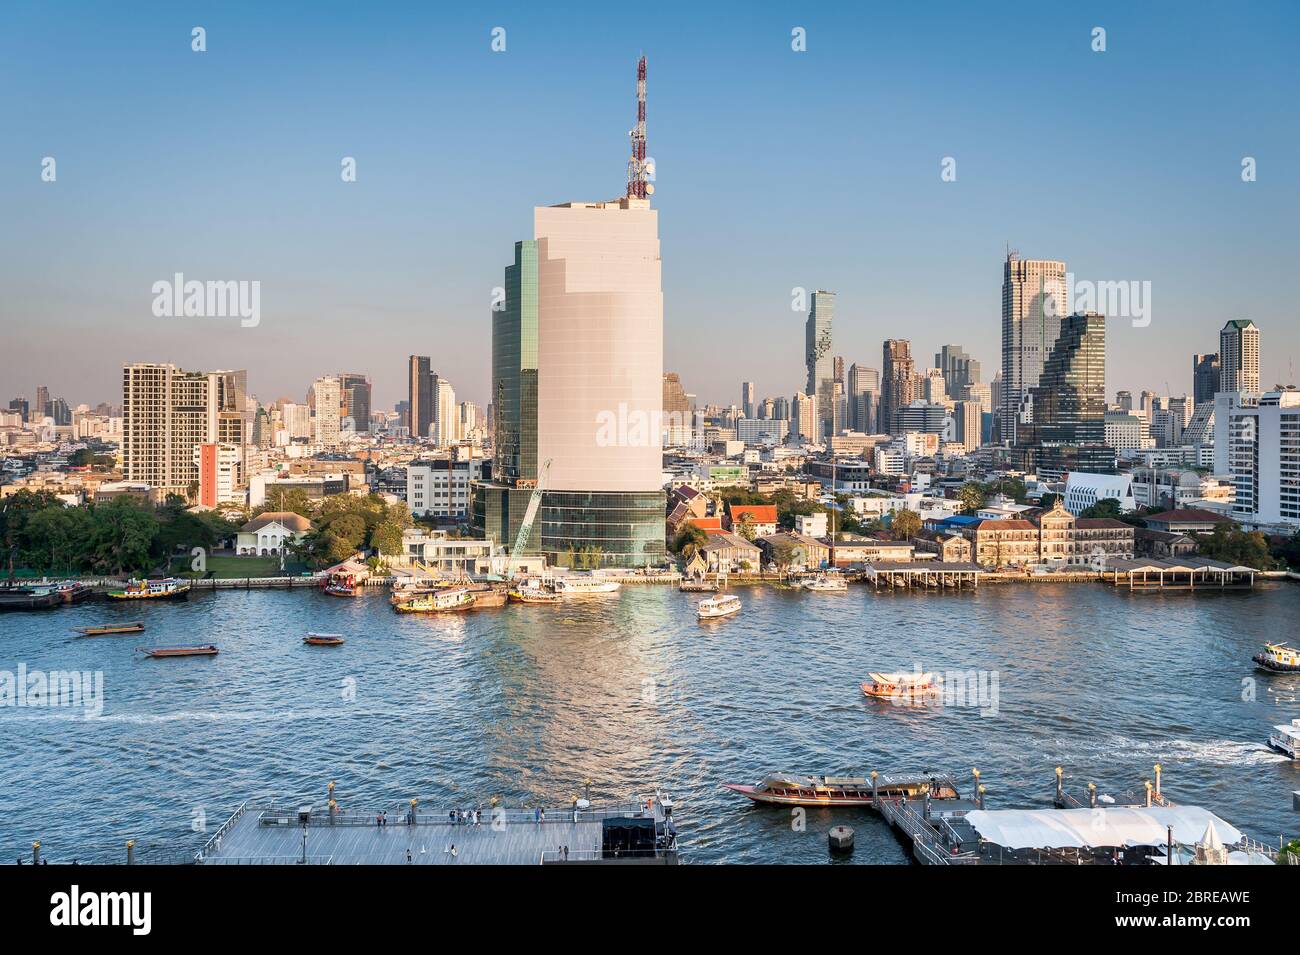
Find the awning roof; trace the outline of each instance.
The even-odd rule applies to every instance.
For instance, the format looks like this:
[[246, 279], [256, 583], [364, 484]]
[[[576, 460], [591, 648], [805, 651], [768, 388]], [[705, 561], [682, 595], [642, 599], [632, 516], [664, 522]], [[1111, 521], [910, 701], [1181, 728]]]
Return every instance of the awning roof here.
[[1168, 838], [1167, 827], [1172, 825], [1174, 841], [1190, 845], [1202, 839], [1211, 820], [1223, 844], [1232, 845], [1241, 841], [1243, 834], [1208, 810], [1197, 807], [1179, 807], [1017, 810], [980, 810], [969, 812], [964, 818], [985, 840], [1008, 849], [1105, 848], [1132, 846], [1165, 846]]

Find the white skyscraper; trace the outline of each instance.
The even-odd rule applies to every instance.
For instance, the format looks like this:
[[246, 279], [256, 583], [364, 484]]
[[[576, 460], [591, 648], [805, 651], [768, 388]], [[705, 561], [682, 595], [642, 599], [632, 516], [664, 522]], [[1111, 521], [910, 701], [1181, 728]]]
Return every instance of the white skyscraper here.
[[1030, 390], [1039, 384], [1039, 376], [1060, 332], [1061, 322], [1069, 307], [1064, 261], [1022, 260], [1017, 252], [1010, 252], [1004, 264], [1004, 280], [1002, 290], [1002, 399], [1000, 409], [1000, 439], [1014, 443], [1018, 424], [1031, 422]]
[[340, 442], [343, 399], [340, 378], [331, 376], [318, 378], [313, 384], [314, 406], [314, 421], [313, 436], [315, 443], [325, 447], [335, 446]]

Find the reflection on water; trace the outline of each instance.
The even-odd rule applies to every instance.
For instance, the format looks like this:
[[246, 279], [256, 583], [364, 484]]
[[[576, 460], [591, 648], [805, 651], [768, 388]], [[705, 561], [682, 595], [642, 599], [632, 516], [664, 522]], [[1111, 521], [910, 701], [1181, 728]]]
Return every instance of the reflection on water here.
[[[591, 781], [593, 799], [616, 798], [662, 786], [676, 798], [686, 861], [827, 862], [825, 830], [840, 821], [859, 830], [853, 862], [906, 862], [909, 856], [879, 820], [866, 811], [808, 811], [805, 831], [796, 831], [788, 810], [754, 806], [720, 789], [721, 781], [752, 781], [771, 769], [816, 773], [916, 768], [952, 771], [965, 781], [977, 765], [994, 806], [1048, 806], [1058, 764], [1074, 787], [1095, 779], [1103, 791], [1139, 788], [1157, 759], [1165, 766], [1165, 789], [1177, 802], [1207, 805], [1264, 842], [1297, 829], [1289, 804], [1300, 770], [1263, 747], [1269, 725], [1300, 715], [1300, 678], [1258, 674], [1249, 655], [1300, 613], [1300, 589], [1279, 583], [1250, 594], [1134, 594], [1092, 586], [1044, 584], [982, 588], [977, 594], [815, 594], [741, 587], [742, 614], [702, 626], [692, 614], [696, 598], [664, 587], [626, 587], [620, 594], [446, 616], [394, 615], [382, 595], [340, 601], [306, 591], [240, 591], [195, 595], [187, 603], [124, 608], [102, 604], [0, 617], [0, 669], [103, 671], [103, 716], [40, 708], [0, 708], [0, 858], [25, 855], [36, 837], [52, 860], [119, 861], [128, 836], [155, 851], [197, 848], [196, 818], [214, 828], [246, 797], [321, 801], [331, 779], [345, 808], [395, 806], [414, 796], [426, 805], [474, 805], [498, 794], [509, 804], [564, 803]], [[858, 687], [870, 670], [997, 671], [997, 715], [980, 716], [979, 707], [918, 708], [865, 700]], [[221, 646], [219, 657], [144, 661], [134, 646], [208, 641]], [[73, 639], [71, 627], [145, 616], [147, 632], [123, 637]], [[341, 648], [306, 647], [300, 641], [307, 630], [338, 631], [348, 638]]]

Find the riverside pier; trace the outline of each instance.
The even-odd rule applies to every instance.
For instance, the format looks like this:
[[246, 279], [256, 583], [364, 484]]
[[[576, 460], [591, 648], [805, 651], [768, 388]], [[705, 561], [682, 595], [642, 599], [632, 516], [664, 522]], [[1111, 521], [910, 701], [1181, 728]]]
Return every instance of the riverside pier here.
[[582, 799], [567, 807], [507, 810], [497, 804], [480, 810], [422, 808], [416, 799], [394, 811], [344, 811], [334, 801], [332, 783], [325, 807], [294, 803], [240, 806], [199, 851], [192, 861], [202, 865], [353, 865], [426, 865], [677, 864], [677, 847], [672, 800], [657, 792], [629, 803], [597, 807]]

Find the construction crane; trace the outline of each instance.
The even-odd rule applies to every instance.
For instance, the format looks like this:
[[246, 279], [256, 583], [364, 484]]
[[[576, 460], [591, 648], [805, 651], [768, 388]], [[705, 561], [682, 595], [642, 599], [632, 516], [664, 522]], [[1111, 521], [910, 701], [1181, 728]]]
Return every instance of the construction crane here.
[[547, 459], [541, 468], [507, 563], [504, 575], [507, 581], [512, 579], [514, 566], [516, 562], [523, 554], [526, 545], [541, 502], [544, 482], [553, 459]]

